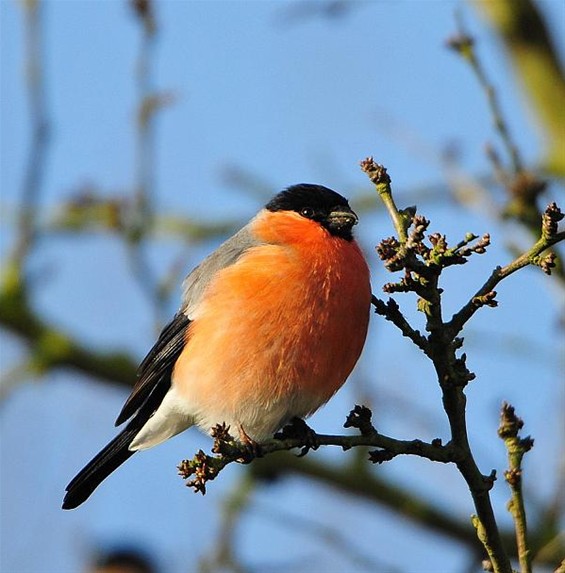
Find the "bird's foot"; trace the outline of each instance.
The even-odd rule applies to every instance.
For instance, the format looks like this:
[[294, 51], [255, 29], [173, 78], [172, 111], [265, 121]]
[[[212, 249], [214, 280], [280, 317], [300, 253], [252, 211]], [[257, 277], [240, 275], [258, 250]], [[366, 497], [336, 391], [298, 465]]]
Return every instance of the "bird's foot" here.
[[250, 463], [253, 459], [263, 457], [263, 450], [261, 445], [250, 437], [246, 432], [240, 423], [239, 428], [239, 440], [243, 447], [243, 456], [236, 461], [246, 464]]
[[275, 439], [296, 439], [301, 441], [303, 445], [298, 457], [302, 457], [307, 454], [310, 450], [317, 450], [320, 445], [318, 436], [314, 430], [308, 426], [304, 420], [295, 416], [289, 424], [285, 426], [282, 430], [275, 435]]

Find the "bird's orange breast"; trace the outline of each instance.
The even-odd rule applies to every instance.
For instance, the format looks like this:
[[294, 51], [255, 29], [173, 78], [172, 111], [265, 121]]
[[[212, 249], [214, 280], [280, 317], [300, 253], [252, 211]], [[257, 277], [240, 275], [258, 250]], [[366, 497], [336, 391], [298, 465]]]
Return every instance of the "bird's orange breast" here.
[[173, 381], [187, 401], [194, 406], [196, 423], [208, 429], [216, 423], [241, 424], [252, 438], [261, 439], [268, 437], [292, 417], [308, 415], [329, 399], [341, 386], [353, 368], [361, 352], [367, 332], [371, 295], [367, 265], [357, 243], [332, 236], [319, 225], [294, 213], [265, 213], [254, 221], [252, 230], [265, 244], [251, 248], [235, 264], [221, 270], [211, 281], [194, 315], [194, 320], [189, 328], [187, 344], [175, 367]]

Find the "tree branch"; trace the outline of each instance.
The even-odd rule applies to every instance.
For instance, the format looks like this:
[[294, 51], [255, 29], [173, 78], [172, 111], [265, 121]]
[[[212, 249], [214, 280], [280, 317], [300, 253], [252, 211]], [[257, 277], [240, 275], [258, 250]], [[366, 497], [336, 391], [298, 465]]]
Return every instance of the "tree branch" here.
[[[425, 218], [413, 216], [414, 231], [408, 236], [408, 226], [404, 230], [404, 239], [401, 235], [396, 243], [394, 238], [383, 241], [376, 249], [388, 270], [405, 270], [405, 276], [399, 283], [384, 286], [390, 292], [415, 292], [419, 295], [418, 308], [426, 315], [426, 330], [430, 333], [427, 339], [428, 348], [427, 353], [433, 363], [442, 393], [443, 406], [449, 422], [451, 434], [450, 444], [458, 454], [454, 461], [469, 487], [477, 514], [472, 518], [479, 538], [488, 554], [495, 573], [511, 573], [511, 566], [500, 535], [489, 495], [495, 479], [494, 470], [488, 477], [481, 473], [474, 459], [467, 436], [465, 385], [476, 376], [467, 369], [465, 353], [458, 357], [456, 352], [464, 342], [447, 329], [443, 321], [441, 299], [442, 290], [439, 286], [439, 279], [443, 269], [454, 264], [463, 264], [474, 252], [483, 253], [488, 242], [488, 238], [474, 248], [467, 248], [470, 237], [453, 248], [449, 247], [444, 236], [436, 233], [429, 236], [431, 247], [424, 243], [424, 233], [429, 223]], [[369, 176], [376, 187], [391, 184], [387, 175], [382, 181], [383, 170], [369, 157], [360, 166]], [[398, 220], [403, 215], [392, 212], [392, 220]], [[394, 204], [388, 204], [387, 209], [394, 210]]]
[[50, 127], [47, 111], [43, 59], [43, 34], [42, 19], [43, 3], [35, 0], [24, 3], [25, 19], [26, 72], [26, 83], [31, 129], [31, 141], [23, 179], [17, 229], [18, 236], [12, 258], [23, 266], [25, 258], [35, 241], [37, 232], [36, 220], [37, 206], [40, 196], [49, 141]]
[[514, 519], [516, 533], [516, 537], [521, 573], [531, 573], [531, 556], [527, 538], [527, 530], [526, 515], [522, 487], [522, 458], [533, 446], [533, 441], [530, 437], [520, 438], [519, 432], [523, 425], [523, 421], [517, 417], [513, 407], [504, 402], [501, 413], [501, 421], [498, 432], [499, 436], [503, 439], [508, 452], [509, 468], [505, 473], [505, 478], [511, 489], [511, 500], [508, 507]]
[[[346, 492], [386, 506], [426, 528], [448, 536], [469, 546], [479, 558], [477, 539], [470, 528], [450, 512], [444, 512], [412, 492], [407, 491], [368, 471], [366, 465], [360, 464], [358, 457], [350, 464], [337, 467], [302, 457], [308, 450], [332, 445], [347, 449], [366, 446], [378, 448], [369, 453], [369, 460], [378, 464], [391, 460], [398, 455], [409, 454], [444, 463], [456, 463], [461, 453], [451, 444], [443, 446], [439, 439], [428, 443], [417, 440], [408, 441], [398, 440], [378, 433], [372, 425], [370, 410], [364, 407], [356, 406], [348, 416], [345, 427], [354, 427], [360, 431], [360, 435], [341, 436], [316, 434], [301, 421], [295, 421], [293, 425], [285, 428], [278, 438], [260, 445], [259, 451], [254, 452], [230, 436], [226, 426], [215, 427], [214, 435], [213, 457], [200, 451], [190, 460], [184, 460], [179, 466], [179, 474], [185, 479], [190, 479], [186, 485], [201, 493], [205, 494], [207, 482], [213, 480], [230, 463], [250, 463], [249, 470], [254, 478], [270, 481], [282, 475], [295, 474], [317, 480]], [[513, 534], [507, 530], [500, 535], [508, 546], [512, 545]], [[290, 450], [297, 448], [303, 450], [299, 456], [290, 455]]]
[[565, 132], [565, 116], [562, 103], [565, 99], [565, 78], [556, 47], [538, 8], [532, 0], [499, 0], [492, 2], [473, 0], [477, 9], [485, 15], [502, 39], [509, 54], [512, 63], [544, 127], [548, 142], [545, 161], [547, 168], [560, 177], [565, 175], [565, 158], [563, 151]]
[[450, 335], [454, 337], [460, 332], [465, 324], [474, 314], [480, 308], [486, 304], [492, 306], [495, 294], [494, 289], [501, 281], [522, 268], [529, 265], [539, 265], [547, 274], [551, 274], [551, 269], [554, 265], [554, 255], [550, 254], [540, 260], [540, 255], [549, 248], [565, 239], [565, 231], [557, 232], [557, 222], [563, 219], [563, 214], [554, 202], [546, 210], [543, 217], [543, 230], [540, 238], [531, 248], [504, 267], [498, 267], [494, 270], [489, 278], [475, 294], [452, 318], [446, 325]]
[[[536, 236], [539, 231], [539, 221], [542, 215], [538, 205], [538, 199], [547, 187], [547, 181], [534, 172], [525, 167], [519, 152], [518, 147], [511, 135], [499, 102], [495, 86], [488, 78], [477, 52], [474, 39], [465, 30], [460, 20], [458, 35], [448, 40], [448, 46], [460, 55], [470, 66], [486, 96], [494, 127], [506, 151], [510, 167], [505, 166], [494, 146], [487, 144], [487, 155], [493, 166], [496, 177], [506, 192], [507, 200], [502, 213], [503, 218], [517, 220]], [[560, 154], [565, 142], [565, 114], [561, 113], [560, 140], [552, 144], [559, 147]], [[517, 0], [510, 9], [515, 13], [528, 8], [529, 0]], [[563, 266], [559, 262], [555, 269], [562, 282], [565, 278]], [[497, 4], [497, 9], [505, 4], [504, 0]], [[529, 21], [526, 30], [531, 30]], [[541, 20], [537, 24], [544, 26]], [[537, 10], [532, 6], [532, 12]]]
[[391, 190], [391, 180], [385, 167], [374, 162], [372, 156], [361, 162], [361, 168], [368, 176], [374, 184], [379, 195], [389, 213], [401, 243], [405, 243], [408, 239], [407, 230], [411, 223], [412, 218], [415, 212], [414, 208], [409, 208], [403, 211], [399, 211], [394, 201]]
[[375, 308], [375, 312], [394, 324], [402, 333], [406, 337], [410, 339], [420, 349], [427, 354], [429, 350], [428, 342], [426, 337], [412, 327], [400, 311], [398, 304], [390, 297], [386, 303], [382, 300], [373, 295], [372, 298], [372, 303]]
[[224, 424], [215, 426], [212, 431], [214, 442], [212, 449], [213, 456], [207, 455], [201, 450], [190, 460], [183, 460], [179, 465], [179, 474], [195, 492], [206, 493], [206, 484], [215, 479], [226, 466], [234, 462], [249, 463], [256, 458], [282, 451], [286, 451], [297, 448], [301, 449], [301, 458], [311, 449], [317, 449], [321, 446], [340, 446], [344, 451], [361, 446], [378, 448], [370, 454], [370, 460], [376, 463], [388, 461], [399, 455], [413, 454], [437, 462], [447, 463], [455, 461], [461, 455], [453, 444], [442, 445], [440, 439], [429, 443], [417, 439], [409, 441], [395, 439], [378, 433], [371, 423], [371, 414], [370, 409], [357, 405], [348, 416], [345, 427], [354, 427], [360, 429], [361, 435], [333, 435], [315, 434], [302, 420], [296, 420], [273, 439], [259, 444], [259, 451], [250, 450], [248, 446], [236, 440], [229, 433], [229, 428]]
[[0, 286], [0, 324], [9, 331], [23, 339], [30, 349], [30, 361], [36, 374], [42, 374], [53, 368], [62, 367], [71, 367], [86, 375], [94, 377], [105, 383], [118, 384], [131, 387], [136, 380], [137, 362], [125, 353], [115, 352], [93, 352], [78, 343], [70, 336], [54, 326], [42, 320], [30, 306], [27, 295], [27, 289], [22, 285], [20, 269], [14, 265], [8, 265], [3, 270], [3, 280]]
[[511, 135], [500, 104], [495, 87], [489, 79], [476, 53], [474, 40], [465, 30], [462, 22], [460, 18], [458, 36], [448, 41], [448, 46], [461, 55], [469, 64], [486, 96], [489, 110], [494, 128], [499, 135], [508, 154], [514, 174], [523, 171], [523, 163], [518, 148]]

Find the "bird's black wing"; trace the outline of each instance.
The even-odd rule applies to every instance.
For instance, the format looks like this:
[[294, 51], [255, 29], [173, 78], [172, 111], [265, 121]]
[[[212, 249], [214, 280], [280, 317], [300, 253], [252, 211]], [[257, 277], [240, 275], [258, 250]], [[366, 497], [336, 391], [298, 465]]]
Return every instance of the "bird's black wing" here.
[[144, 404], [150, 394], [158, 384], [168, 384], [167, 389], [170, 385], [170, 376], [163, 376], [167, 373], [170, 373], [186, 342], [187, 331], [190, 321], [183, 312], [179, 312], [168, 325], [164, 327], [157, 341], [138, 368], [138, 379], [130, 395], [124, 405], [115, 423], [118, 426], [134, 415], [137, 410]]

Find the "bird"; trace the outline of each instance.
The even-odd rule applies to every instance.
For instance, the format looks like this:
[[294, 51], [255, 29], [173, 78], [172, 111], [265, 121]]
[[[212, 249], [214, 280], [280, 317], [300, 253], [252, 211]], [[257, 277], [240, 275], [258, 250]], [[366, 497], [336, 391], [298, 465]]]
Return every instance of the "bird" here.
[[108, 476], [135, 453], [155, 446], [194, 425], [208, 434], [214, 426], [223, 423], [238, 432], [240, 441], [257, 444], [268, 439], [293, 419], [307, 417], [328, 401], [346, 381], [361, 354], [367, 334], [371, 301], [370, 273], [366, 260], [352, 232], [359, 219], [342, 195], [322, 185], [302, 183], [287, 188], [275, 195], [250, 221], [191, 271], [184, 281], [181, 307], [164, 329], [138, 369], [136, 383], [117, 418], [115, 426], [127, 423], [122, 431], [85, 466], [67, 486], [62, 509], [73, 509], [81, 505]]

